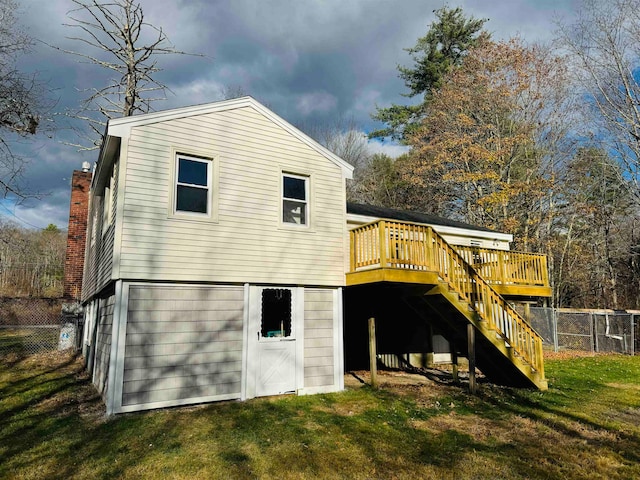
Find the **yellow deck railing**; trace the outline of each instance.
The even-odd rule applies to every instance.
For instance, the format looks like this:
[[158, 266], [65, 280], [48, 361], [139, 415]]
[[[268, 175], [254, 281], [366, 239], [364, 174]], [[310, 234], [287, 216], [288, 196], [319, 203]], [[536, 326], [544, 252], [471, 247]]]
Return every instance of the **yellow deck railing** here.
[[[404, 222], [395, 222], [382, 220], [355, 228], [350, 232], [351, 252], [351, 272], [374, 268], [392, 268], [435, 272], [469, 305], [474, 308], [480, 320], [486, 322], [486, 327], [501, 336], [507, 344], [544, 378], [544, 369], [541, 337], [494, 289], [475, 269], [465, 258], [465, 253], [460, 254], [429, 226]], [[508, 257], [497, 255], [495, 265], [505, 265], [498, 262], [501, 257], [503, 262]], [[514, 255], [513, 259], [523, 259]]]
[[549, 281], [546, 255], [542, 254], [509, 251], [462, 246], [455, 246], [456, 251], [490, 284], [508, 285], [537, 286], [549, 287]]

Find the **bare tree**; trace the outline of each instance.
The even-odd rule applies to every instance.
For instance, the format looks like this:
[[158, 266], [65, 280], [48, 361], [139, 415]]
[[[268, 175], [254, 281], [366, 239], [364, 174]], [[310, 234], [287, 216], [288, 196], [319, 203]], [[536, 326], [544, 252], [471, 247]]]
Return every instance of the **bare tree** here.
[[51, 223], [47, 228], [40, 230], [26, 229], [12, 222], [0, 220], [0, 294], [4, 296], [37, 296], [58, 297], [62, 294], [66, 238], [66, 232], [60, 230]]
[[347, 200], [362, 202], [366, 199], [362, 196], [362, 189], [366, 187], [361, 181], [365, 172], [369, 167], [372, 156], [368, 143], [368, 137], [357, 124], [353, 118], [348, 118], [340, 117], [328, 123], [302, 123], [297, 126], [319, 143], [354, 167], [354, 179], [347, 184]]
[[110, 71], [116, 75], [105, 87], [94, 87], [84, 90], [89, 95], [83, 100], [80, 111], [70, 114], [75, 118], [86, 121], [92, 132], [92, 145], [75, 145], [83, 149], [94, 149], [100, 147], [104, 127], [107, 119], [149, 112], [154, 101], [164, 99], [167, 86], [154, 76], [162, 70], [157, 63], [157, 56], [168, 54], [189, 54], [175, 48], [161, 28], [146, 22], [141, 5], [133, 0], [112, 0], [108, 2], [101, 2], [97, 0], [70, 0], [77, 6], [67, 14], [72, 23], [64, 24], [79, 33], [69, 38], [88, 46], [93, 53], [71, 50], [63, 51]]
[[28, 52], [32, 44], [32, 39], [18, 27], [16, 18], [17, 4], [12, 0], [0, 0], [0, 190], [4, 196], [11, 194], [24, 199], [28, 194], [20, 184], [26, 160], [15, 154], [11, 147], [12, 139], [34, 135], [40, 129], [43, 112], [45, 111], [44, 88], [37, 80], [36, 75], [23, 72], [16, 67], [17, 58]]
[[636, 197], [640, 202], [640, 84], [637, 72], [640, 65], [640, 0], [583, 0], [583, 7], [573, 24], [559, 24], [559, 40], [573, 58], [576, 75], [589, 95], [587, 103], [593, 106], [596, 114], [589, 125], [598, 131], [598, 136], [608, 143], [607, 148], [614, 152], [625, 168], [625, 174], [633, 183]]

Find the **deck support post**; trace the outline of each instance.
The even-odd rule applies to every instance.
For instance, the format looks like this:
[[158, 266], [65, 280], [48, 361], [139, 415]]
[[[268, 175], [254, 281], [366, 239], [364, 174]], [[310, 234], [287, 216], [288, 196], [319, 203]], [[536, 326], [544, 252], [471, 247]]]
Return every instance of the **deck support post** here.
[[470, 322], [467, 326], [468, 354], [469, 372], [469, 390], [471, 394], [476, 394], [477, 390], [476, 382], [475, 359], [475, 328]]
[[378, 387], [377, 374], [377, 360], [376, 345], [375, 322], [375, 318], [372, 317], [368, 319], [369, 343], [370, 367], [371, 381], [371, 385], [374, 389]]

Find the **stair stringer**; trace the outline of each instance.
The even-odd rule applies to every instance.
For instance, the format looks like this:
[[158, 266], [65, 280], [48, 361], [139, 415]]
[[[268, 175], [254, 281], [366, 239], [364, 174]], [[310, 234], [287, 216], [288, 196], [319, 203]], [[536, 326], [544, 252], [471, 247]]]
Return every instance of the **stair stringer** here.
[[[465, 323], [471, 323], [486, 342], [490, 343], [495, 351], [516, 370], [521, 376], [520, 380], [541, 390], [546, 390], [548, 386], [546, 379], [530, 364], [515, 352], [513, 347], [509, 346], [506, 339], [488, 326], [487, 322], [481, 319], [476, 309], [456, 292], [451, 287], [447, 282], [443, 281], [431, 289], [424, 297], [425, 302], [429, 304], [429, 297], [438, 296], [446, 300], [446, 302], [456, 310]], [[459, 331], [460, 325], [452, 319], [447, 317], [436, 307], [429, 305], [440, 318], [446, 322], [453, 329]], [[493, 372], [486, 370], [487, 365], [482, 365], [486, 368], [482, 371], [489, 378], [494, 377]], [[521, 381], [503, 383], [521, 384]], [[500, 368], [496, 364], [491, 368]]]

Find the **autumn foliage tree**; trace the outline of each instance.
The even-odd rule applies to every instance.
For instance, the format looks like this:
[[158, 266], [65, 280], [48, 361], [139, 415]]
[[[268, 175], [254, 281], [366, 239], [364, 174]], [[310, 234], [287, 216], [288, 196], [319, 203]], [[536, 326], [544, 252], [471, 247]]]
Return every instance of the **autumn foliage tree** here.
[[544, 48], [524, 46], [521, 41], [516, 39], [505, 42], [483, 41], [469, 51], [461, 65], [444, 76], [440, 87], [430, 95], [429, 113], [407, 141], [413, 148], [413, 161], [408, 164], [403, 175], [427, 196], [432, 189], [441, 192], [444, 213], [456, 216], [468, 222], [515, 234], [521, 248], [528, 249], [534, 244], [539, 247], [540, 235], [548, 213], [548, 195], [553, 186], [554, 170], [564, 153], [566, 128], [562, 123], [567, 82], [563, 63]]
[[9, 297], [32, 296], [58, 297], [62, 295], [65, 252], [66, 244], [66, 232], [62, 232], [54, 225], [50, 225], [46, 228], [41, 230], [33, 230], [23, 228], [14, 223], [2, 220], [0, 224], [0, 296]]
[[628, 268], [633, 262], [633, 245], [630, 241], [634, 232], [628, 228], [634, 224], [633, 183], [623, 177], [621, 165], [601, 148], [583, 147], [578, 149], [563, 171], [557, 229], [554, 233], [554, 244], [553, 252], [556, 269], [554, 281], [556, 302], [559, 307], [568, 305], [617, 308], [622, 305], [635, 306], [636, 301], [624, 293], [620, 279], [625, 278], [635, 280], [636, 274]]

